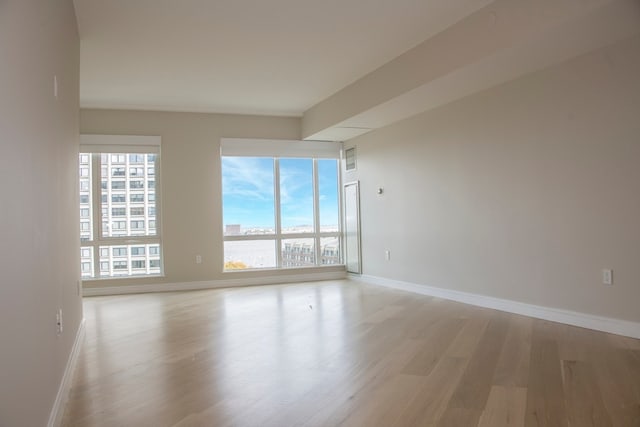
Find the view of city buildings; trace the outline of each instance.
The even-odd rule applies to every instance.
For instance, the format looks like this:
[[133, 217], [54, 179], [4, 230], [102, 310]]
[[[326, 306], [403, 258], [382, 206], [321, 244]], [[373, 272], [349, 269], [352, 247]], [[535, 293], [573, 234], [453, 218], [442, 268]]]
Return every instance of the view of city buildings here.
[[[295, 238], [281, 239], [280, 255], [281, 259], [281, 266], [285, 268], [298, 267], [306, 267], [318, 265], [332, 265], [341, 264], [340, 249], [340, 237], [321, 237], [318, 255], [320, 261], [316, 264], [315, 238], [311, 237], [305, 238]], [[277, 264], [276, 253], [276, 239], [267, 240], [252, 240], [226, 241], [224, 246], [225, 252], [225, 265], [227, 269], [275, 268]], [[274, 235], [275, 229], [264, 227], [250, 227], [244, 230], [240, 224], [227, 224], [225, 228], [225, 235], [247, 236]], [[283, 234], [312, 233], [313, 227], [309, 226], [300, 226], [281, 230]], [[331, 228], [326, 228], [327, 232], [338, 232], [338, 225]]]
[[293, 268], [341, 264], [341, 237], [339, 223], [339, 161], [334, 158], [261, 157], [222, 156], [224, 242], [224, 270], [271, 268]]
[[[80, 192], [81, 270], [82, 278], [159, 274], [161, 270], [160, 245], [157, 230], [155, 174], [155, 154], [104, 153], [95, 155], [96, 159], [90, 153], [82, 153], [79, 158]], [[93, 168], [97, 165], [99, 169], [100, 189], [96, 190], [92, 180], [95, 175]], [[93, 194], [99, 191], [99, 199]]]
[[[286, 159], [238, 157], [222, 157], [224, 228], [224, 270], [272, 268], [291, 268], [341, 264], [341, 243], [339, 223], [338, 161], [334, 159], [290, 158]], [[152, 152], [104, 153], [81, 153], [79, 159], [81, 252], [80, 258], [82, 278], [102, 278], [160, 274], [162, 270], [162, 247], [160, 242], [156, 194], [156, 167], [157, 155]], [[246, 226], [247, 223], [272, 225], [262, 226]]]

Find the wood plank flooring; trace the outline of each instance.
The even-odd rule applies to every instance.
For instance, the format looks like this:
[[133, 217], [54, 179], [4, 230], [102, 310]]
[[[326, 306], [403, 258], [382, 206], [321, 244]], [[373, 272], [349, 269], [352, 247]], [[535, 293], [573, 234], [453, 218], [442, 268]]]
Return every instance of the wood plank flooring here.
[[640, 426], [640, 340], [627, 338], [360, 283], [333, 281], [314, 283], [186, 292], [86, 298], [84, 304], [87, 333], [62, 425], [67, 426], [95, 427], [298, 426], [464, 426], [496, 427], [507, 426]]

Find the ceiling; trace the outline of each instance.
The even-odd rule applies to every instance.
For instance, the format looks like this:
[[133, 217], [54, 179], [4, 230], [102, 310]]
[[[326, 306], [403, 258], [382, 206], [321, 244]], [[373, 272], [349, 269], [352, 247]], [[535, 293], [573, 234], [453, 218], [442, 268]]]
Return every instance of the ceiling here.
[[487, 0], [182, 0], [74, 0], [81, 38], [81, 106], [87, 108], [112, 108], [300, 116], [311, 107], [491, 2]]

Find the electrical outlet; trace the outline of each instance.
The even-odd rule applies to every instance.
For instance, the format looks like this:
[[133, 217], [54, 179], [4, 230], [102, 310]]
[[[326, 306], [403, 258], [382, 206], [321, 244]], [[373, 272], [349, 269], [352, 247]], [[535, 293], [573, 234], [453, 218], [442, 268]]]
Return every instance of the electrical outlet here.
[[200, 255], [196, 255], [196, 264], [201, 264], [202, 262], [202, 256]]
[[611, 269], [603, 269], [602, 272], [602, 281], [603, 285], [613, 285], [613, 273]]
[[60, 307], [56, 313], [56, 331], [57, 335], [61, 335], [63, 331], [63, 317], [62, 310]]
[[390, 250], [385, 250], [385, 259], [386, 261], [390, 261]]

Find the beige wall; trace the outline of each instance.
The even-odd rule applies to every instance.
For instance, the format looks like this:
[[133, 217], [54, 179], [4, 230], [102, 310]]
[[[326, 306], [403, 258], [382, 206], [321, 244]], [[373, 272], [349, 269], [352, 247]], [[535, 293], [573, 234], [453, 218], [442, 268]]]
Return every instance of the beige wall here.
[[[640, 97], [640, 37], [636, 37], [354, 139], [346, 145], [358, 147], [358, 170], [345, 178], [361, 180], [363, 264], [365, 274], [639, 322], [640, 319]], [[601, 284], [601, 268], [614, 269], [614, 287], [606, 287]], [[384, 249], [391, 250], [391, 261], [384, 260]], [[381, 197], [375, 193], [378, 187], [386, 189]]]
[[[81, 110], [81, 133], [102, 134], [158, 135], [162, 137], [161, 157], [162, 191], [162, 235], [165, 277], [84, 281], [86, 288], [137, 284], [179, 283], [256, 277], [273, 275], [300, 274], [300, 270], [245, 272], [223, 273], [221, 182], [219, 147], [221, 137], [232, 137], [278, 139], [300, 139], [300, 118], [206, 114], [103, 110]], [[194, 258], [198, 254], [202, 256], [202, 264], [196, 264]], [[305, 273], [319, 270], [304, 269]]]
[[[14, 427], [46, 426], [82, 316], [81, 301], [77, 291], [79, 246], [77, 181], [79, 70], [79, 42], [72, 0], [47, 1], [43, 0], [0, 0], [0, 172], [0, 269], [2, 276], [0, 287], [0, 426]], [[64, 331], [59, 337], [56, 333], [55, 316], [58, 308], [63, 309]], [[54, 97], [54, 75], [58, 76], [59, 90], [58, 99]]]

